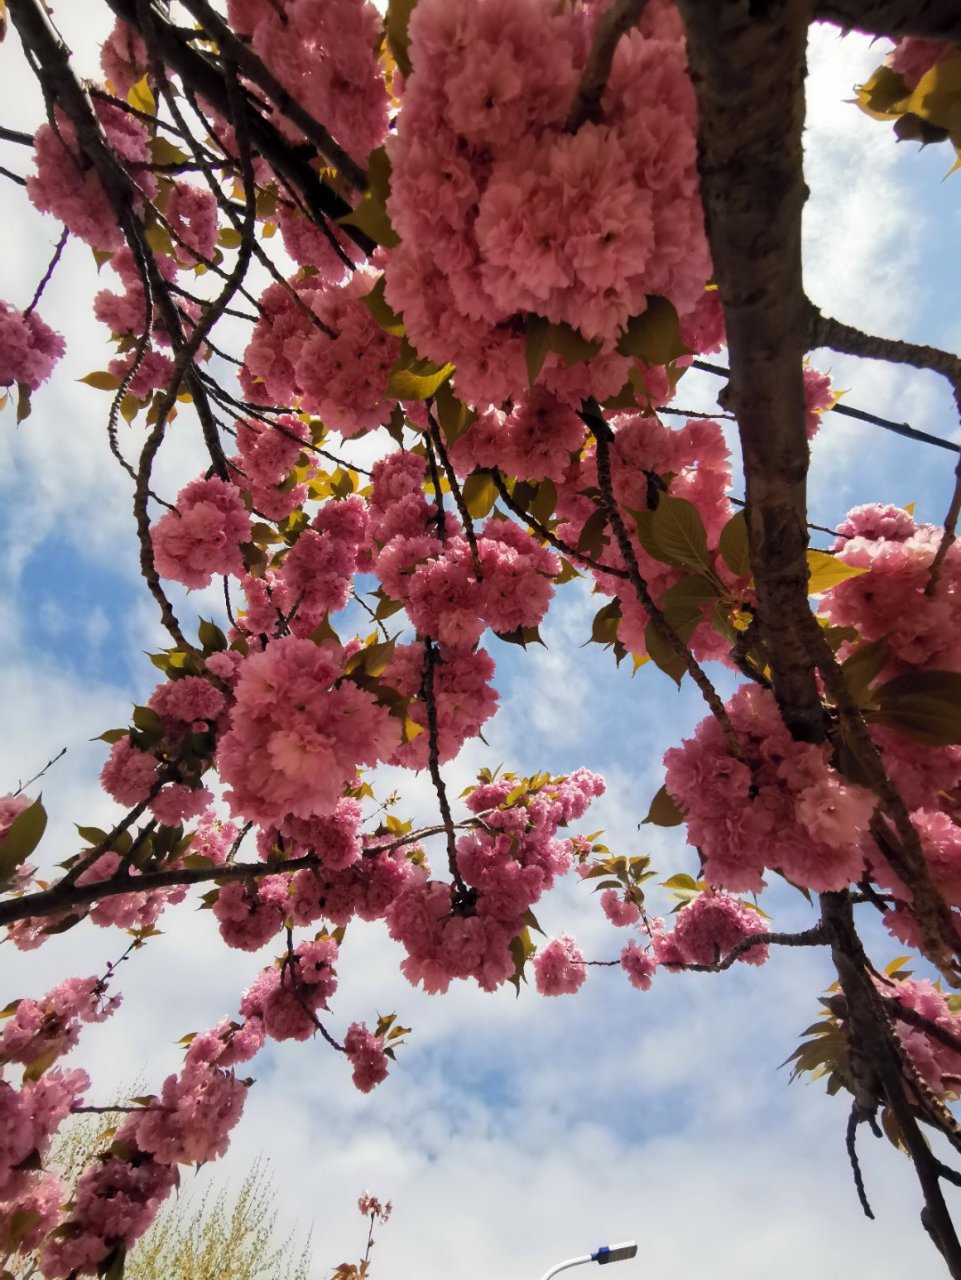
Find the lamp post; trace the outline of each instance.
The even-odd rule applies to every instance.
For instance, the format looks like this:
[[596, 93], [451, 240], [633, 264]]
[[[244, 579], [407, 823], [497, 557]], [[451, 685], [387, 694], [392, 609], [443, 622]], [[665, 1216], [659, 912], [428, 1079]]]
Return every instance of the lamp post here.
[[576, 1257], [557, 1264], [544, 1274], [541, 1280], [550, 1280], [560, 1272], [578, 1265], [595, 1262], [601, 1265], [631, 1259], [637, 1254], [638, 1247], [636, 1242], [632, 1241], [610, 1246], [600, 1246], [594, 1253]]

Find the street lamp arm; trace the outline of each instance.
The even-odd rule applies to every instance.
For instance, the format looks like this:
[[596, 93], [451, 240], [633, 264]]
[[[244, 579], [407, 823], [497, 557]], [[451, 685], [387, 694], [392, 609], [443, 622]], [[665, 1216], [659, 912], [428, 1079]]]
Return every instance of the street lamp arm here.
[[549, 1280], [561, 1272], [572, 1267], [590, 1262], [594, 1260], [594, 1256], [588, 1253], [587, 1255], [579, 1256], [560, 1263], [551, 1268], [542, 1278], [542, 1280]]
[[559, 1273], [575, 1266], [591, 1262], [595, 1262], [601, 1265], [633, 1258], [637, 1253], [637, 1244], [633, 1241], [611, 1246], [602, 1246], [594, 1253], [576, 1257], [560, 1263], [551, 1268], [541, 1279], [550, 1280]]

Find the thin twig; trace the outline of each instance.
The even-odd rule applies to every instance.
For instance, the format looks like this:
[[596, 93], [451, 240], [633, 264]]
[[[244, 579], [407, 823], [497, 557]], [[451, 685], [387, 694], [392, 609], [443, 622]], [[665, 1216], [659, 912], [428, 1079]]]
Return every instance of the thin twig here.
[[641, 574], [635, 552], [614, 497], [610, 463], [609, 444], [612, 434], [608, 425], [601, 415], [594, 410], [581, 414], [595, 437], [597, 470], [603, 508], [627, 568], [630, 581], [657, 634], [681, 660], [721, 728], [734, 759], [744, 762], [743, 749], [722, 701], [700, 664], [651, 596], [646, 582]]
[[51, 259], [30, 303], [24, 312], [24, 316], [29, 316], [37, 305], [59, 262], [69, 235], [68, 228], [64, 226]]

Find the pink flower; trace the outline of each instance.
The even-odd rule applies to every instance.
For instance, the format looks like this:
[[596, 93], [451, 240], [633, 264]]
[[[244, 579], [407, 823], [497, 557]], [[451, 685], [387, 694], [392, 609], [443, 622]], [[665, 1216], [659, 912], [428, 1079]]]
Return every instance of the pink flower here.
[[240, 494], [233, 486], [217, 478], [194, 480], [179, 493], [175, 510], [167, 513], [153, 526], [151, 533], [156, 567], [161, 576], [173, 579], [190, 588], [207, 587], [215, 574], [227, 574], [239, 577], [245, 572], [240, 546], [251, 538], [251, 524]]
[[[364, 1024], [353, 1023], [349, 1028], [344, 1040], [344, 1050], [353, 1067], [353, 1082], [358, 1089], [365, 1093], [369, 1092], [379, 1083], [385, 1079], [388, 1073], [388, 1065], [383, 1046], [383, 1038], [368, 1031]], [[372, 1208], [362, 1209], [362, 1212], [382, 1212], [378, 1204], [376, 1210]]]
[[575, 993], [583, 984], [587, 975], [583, 956], [573, 938], [568, 935], [562, 935], [549, 943], [534, 959], [536, 989], [541, 995], [552, 996]]
[[46, 325], [35, 312], [25, 315], [0, 300], [0, 388], [19, 384], [35, 390], [48, 379], [54, 366], [64, 354], [65, 346], [62, 337]]

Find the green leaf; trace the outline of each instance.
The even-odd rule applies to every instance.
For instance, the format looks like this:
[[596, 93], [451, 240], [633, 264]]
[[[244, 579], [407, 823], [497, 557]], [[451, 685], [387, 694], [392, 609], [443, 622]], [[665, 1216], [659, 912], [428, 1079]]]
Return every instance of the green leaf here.
[[537, 626], [530, 627], [519, 627], [509, 632], [494, 632], [497, 638], [507, 643], [516, 644], [526, 649], [528, 644], [536, 643], [546, 647]]
[[350, 674], [359, 670], [371, 677], [381, 676], [389, 665], [394, 653], [395, 640], [371, 644], [352, 655], [346, 665], [346, 673]]
[[395, 247], [400, 243], [399, 238], [390, 223], [386, 207], [390, 189], [390, 161], [383, 146], [370, 153], [367, 167], [368, 187], [356, 209], [337, 220], [340, 224], [354, 226], [384, 247]]
[[409, 37], [408, 33], [409, 19], [418, 0], [389, 0], [385, 18], [385, 32], [389, 49], [400, 72], [406, 79], [411, 73], [411, 66], [409, 54]]
[[551, 323], [548, 328], [549, 349], [560, 356], [566, 367], [589, 360], [599, 353], [602, 344], [599, 340], [587, 340], [578, 330], [567, 323]]
[[889, 119], [893, 115], [899, 114], [897, 107], [908, 95], [903, 78], [891, 68], [881, 65], [866, 82], [856, 88], [856, 101], [862, 110], [878, 119]]
[[874, 642], [863, 643], [842, 663], [842, 670], [849, 692], [856, 702], [860, 705], [869, 687], [886, 663], [888, 658], [888, 641], [886, 637]]
[[180, 165], [188, 162], [187, 154], [174, 145], [168, 138], [158, 135], [150, 140], [149, 144], [152, 162], [157, 165]]
[[581, 554], [596, 558], [610, 539], [607, 533], [607, 516], [603, 509], [598, 507], [586, 520], [581, 532], [576, 549]]
[[694, 880], [691, 876], [683, 873], [679, 873], [672, 876], [667, 880], [661, 883], [661, 887], [674, 891], [679, 891], [690, 892], [698, 890], [698, 882]]
[[31, 396], [31, 390], [29, 386], [24, 383], [17, 383], [18, 398], [17, 403], [16, 422], [19, 424], [27, 419], [30, 415], [32, 411]]
[[404, 320], [387, 303], [385, 299], [385, 278], [382, 274], [377, 280], [372, 290], [361, 298], [361, 302], [370, 312], [379, 325], [388, 333], [401, 338], [405, 335]]
[[480, 472], [473, 472], [464, 482], [462, 486], [462, 494], [466, 508], [471, 517], [476, 520], [482, 519], [488, 515], [494, 506], [498, 495], [496, 486], [491, 476]]
[[533, 388], [550, 348], [550, 324], [545, 318], [538, 316], [531, 316], [528, 321], [525, 343], [525, 356], [529, 385]]
[[700, 516], [693, 504], [684, 499], [661, 495], [656, 508], [651, 514], [650, 528], [653, 541], [660, 551], [658, 558], [676, 566], [699, 570], [712, 568], [712, 561], [707, 549], [706, 533]]
[[98, 390], [114, 391], [120, 387], [120, 378], [108, 371], [94, 371], [77, 380]]
[[932, 746], [961, 744], [961, 673], [932, 670], [919, 670], [900, 675], [884, 684], [876, 693], [877, 709], [866, 712], [870, 720], [888, 726], [913, 741]]
[[477, 418], [477, 413], [457, 399], [453, 393], [449, 382], [444, 382], [438, 389], [433, 399], [438, 419], [443, 430], [448, 444], [452, 444], [464, 434]]
[[[645, 646], [652, 661], [679, 686], [687, 668], [685, 660], [655, 628], [653, 623], [649, 622], [645, 629]], [[697, 623], [697, 618], [691, 618], [680, 626], [674, 626], [679, 638], [686, 646]]]
[[691, 575], [682, 578], [663, 593], [658, 602], [660, 607], [672, 623], [683, 622], [687, 620], [685, 615], [690, 614], [699, 620], [703, 615], [705, 606], [718, 600], [719, 592], [716, 584], [703, 575]]
[[849, 565], [837, 556], [810, 549], [807, 553], [807, 560], [809, 571], [808, 595], [816, 595], [828, 590], [851, 577], [857, 576], [868, 571], [866, 568], [856, 567]]
[[201, 619], [198, 631], [198, 638], [203, 648], [205, 653], [226, 650], [228, 646], [226, 637], [220, 629], [211, 621]]
[[37, 848], [46, 828], [47, 815], [39, 797], [16, 817], [10, 827], [5, 839], [0, 844], [0, 886], [10, 880], [16, 871]]
[[646, 824], [651, 824], [663, 827], [671, 827], [679, 825], [683, 822], [684, 814], [668, 791], [666, 785], [660, 788], [652, 802], [647, 817], [642, 821]]
[[727, 523], [721, 533], [719, 541], [720, 554], [728, 568], [737, 576], [748, 576], [751, 572], [746, 518], [743, 511], [738, 511]]
[[153, 94], [149, 86], [146, 75], [131, 87], [127, 94], [127, 102], [136, 109], [152, 116], [156, 113], [156, 102]]
[[592, 626], [591, 641], [605, 645], [613, 644], [617, 640], [619, 626], [622, 616], [619, 602], [615, 599], [602, 607], [595, 616]]
[[107, 833], [99, 828], [91, 826], [82, 826], [76, 823], [76, 829], [81, 838], [89, 845], [93, 847], [98, 845], [106, 839]]
[[666, 298], [651, 295], [645, 312], [628, 320], [625, 330], [617, 344], [619, 354], [636, 358], [649, 365], [665, 365], [682, 355], [691, 354], [680, 338], [678, 315], [672, 304]]
[[439, 366], [421, 356], [405, 341], [403, 345], [401, 354], [388, 379], [387, 394], [401, 400], [426, 400], [434, 396], [442, 384], [448, 380], [455, 367], [451, 364]]

